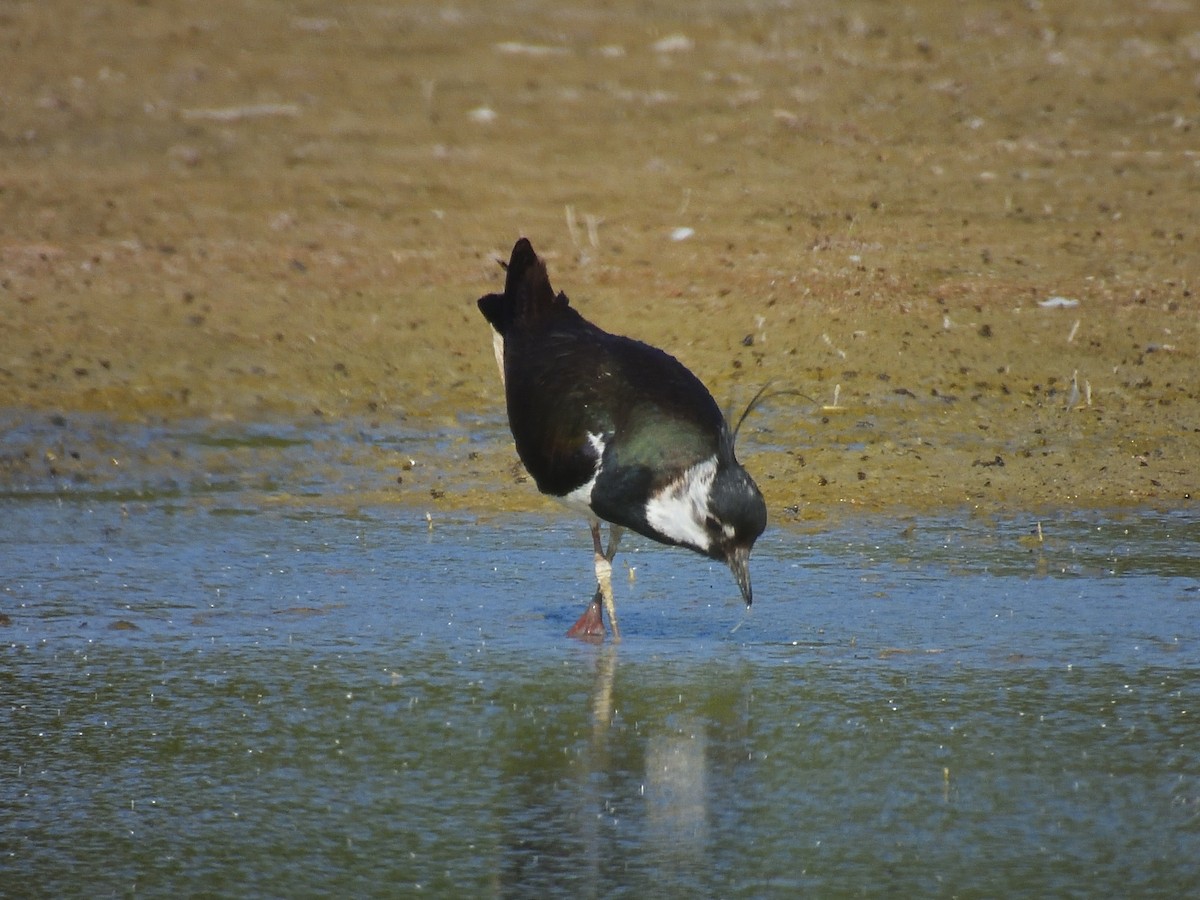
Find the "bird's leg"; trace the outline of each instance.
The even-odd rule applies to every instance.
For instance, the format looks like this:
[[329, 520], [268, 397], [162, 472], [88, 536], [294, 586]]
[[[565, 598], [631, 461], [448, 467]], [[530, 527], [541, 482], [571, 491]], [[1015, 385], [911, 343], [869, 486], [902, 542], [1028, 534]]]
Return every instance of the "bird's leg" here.
[[598, 523], [593, 527], [594, 544], [597, 555], [596, 565], [598, 582], [604, 605], [613, 631], [614, 641], [620, 641], [620, 633], [615, 610], [615, 604], [611, 582], [612, 566], [623, 531], [621, 527], [610, 523], [608, 548], [603, 557], [603, 568], [599, 554], [600, 545], [599, 540], [599, 528]]
[[567, 632], [567, 636], [589, 640], [601, 640], [606, 633], [602, 610], [607, 612], [613, 631], [614, 640], [620, 640], [620, 635], [611, 583], [612, 560], [619, 544], [621, 529], [616, 526], [610, 526], [610, 538], [607, 553], [602, 549], [599, 520], [591, 523], [591, 532], [593, 540], [597, 589], [585, 612]]
[[600, 522], [592, 522], [592, 544], [595, 548], [596, 556], [596, 581], [599, 585], [599, 592], [608, 616], [608, 624], [612, 625], [612, 641], [620, 641], [620, 627], [617, 623], [617, 604], [612, 598], [612, 559], [617, 556], [617, 546], [620, 542], [620, 528], [611, 523], [608, 527], [608, 552], [600, 553]]
[[609, 592], [611, 596], [611, 564], [606, 561], [601, 547], [599, 521], [593, 521], [591, 527], [595, 556], [598, 587], [586, 610], [568, 631], [566, 636], [592, 641], [602, 640], [606, 632], [603, 620], [602, 605], [604, 590], [599, 586], [601, 577], [601, 563], [609, 565]]
[[625, 529], [617, 525], [610, 523], [609, 530], [609, 541], [605, 557], [610, 564], [613, 562], [621, 539]]

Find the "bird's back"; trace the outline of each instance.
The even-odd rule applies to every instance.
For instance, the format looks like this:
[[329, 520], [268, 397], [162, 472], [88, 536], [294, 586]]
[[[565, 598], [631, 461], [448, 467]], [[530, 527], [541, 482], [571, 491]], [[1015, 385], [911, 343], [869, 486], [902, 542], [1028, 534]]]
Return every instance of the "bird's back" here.
[[658, 482], [720, 452], [729, 433], [719, 408], [703, 384], [674, 357], [645, 343], [607, 332], [590, 323], [571, 307], [565, 293], [554, 294], [544, 266], [526, 239], [519, 240], [508, 264], [504, 294], [490, 294], [478, 301], [481, 310], [503, 340], [503, 369], [509, 418], [519, 455], [543, 492], [562, 496], [586, 482], [594, 475], [596, 459], [594, 436], [605, 440], [616, 466], [640, 468], [654, 473]]

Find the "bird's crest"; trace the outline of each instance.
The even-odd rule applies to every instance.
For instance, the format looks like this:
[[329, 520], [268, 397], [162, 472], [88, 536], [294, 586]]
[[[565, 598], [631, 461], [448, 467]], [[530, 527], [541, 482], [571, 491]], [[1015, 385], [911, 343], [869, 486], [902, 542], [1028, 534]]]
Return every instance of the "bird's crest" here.
[[766, 382], [748, 403], [745, 409], [742, 413], [732, 431], [731, 439], [731, 443], [736, 444], [736, 440], [741, 427], [747, 418], [755, 409], [758, 405], [766, 399], [764, 396], [772, 385], [771, 381]]
[[569, 302], [565, 294], [553, 292], [544, 263], [537, 255], [528, 239], [522, 238], [515, 244], [508, 263], [500, 263], [506, 271], [504, 294], [489, 294], [479, 300], [479, 308], [491, 325], [503, 336], [515, 321], [531, 323], [547, 317], [568, 307]]
[[[790, 395], [798, 396], [811, 400], [808, 396], [797, 390], [791, 389], [783, 389], [771, 390], [774, 382], [768, 380], [751, 399], [737, 421], [731, 433], [731, 444], [736, 444], [736, 440], [741, 427], [749, 415], [761, 405], [774, 397]], [[727, 413], [726, 419], [730, 418]]]

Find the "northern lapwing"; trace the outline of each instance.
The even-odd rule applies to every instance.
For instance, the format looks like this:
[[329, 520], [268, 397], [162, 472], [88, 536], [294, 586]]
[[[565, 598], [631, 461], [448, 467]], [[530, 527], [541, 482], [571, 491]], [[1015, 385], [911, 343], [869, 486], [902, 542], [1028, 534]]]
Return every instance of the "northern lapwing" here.
[[[494, 348], [506, 394], [507, 412], [518, 455], [541, 492], [558, 498], [590, 519], [598, 587], [589, 606], [567, 635], [598, 640], [605, 632], [600, 603], [609, 617], [614, 639], [620, 639], [611, 583], [612, 562], [624, 528], [662, 543], [685, 547], [730, 566], [748, 607], [753, 600], [748, 563], [752, 547], [766, 526], [766, 506], [757, 485], [735, 457], [734, 434], [710, 393], [691, 371], [664, 351], [631, 338], [611, 334], [587, 321], [570, 305], [566, 294], [553, 292], [545, 267], [526, 238], [516, 242], [507, 266], [504, 293], [482, 296], [477, 305], [494, 330]], [[600, 519], [611, 523], [608, 548], [601, 547]]]

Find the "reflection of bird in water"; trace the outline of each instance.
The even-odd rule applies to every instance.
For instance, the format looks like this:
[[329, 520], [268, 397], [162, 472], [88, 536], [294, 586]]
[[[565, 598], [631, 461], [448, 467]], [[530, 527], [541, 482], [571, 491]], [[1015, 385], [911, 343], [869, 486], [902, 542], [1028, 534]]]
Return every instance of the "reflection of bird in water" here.
[[[687, 715], [681, 721], [669, 715], [659, 727], [665, 728], [647, 737], [638, 806], [644, 814], [645, 834], [654, 851], [668, 869], [676, 865], [686, 868], [700, 863], [709, 841], [707, 730], [704, 720]], [[584, 762], [587, 775], [613, 773], [613, 719], [617, 712], [614, 702], [614, 686], [618, 655], [613, 647], [597, 653], [592, 690], [592, 738]], [[611, 791], [596, 790], [598, 782], [590, 776], [581, 780], [581, 840], [588, 869], [598, 878], [605, 863], [612, 863], [611, 841], [605, 837], [617, 824], [606, 827], [605, 822], [621, 815], [610, 807]], [[624, 818], [634, 812], [626, 808]]]
[[618, 644], [589, 647], [566, 672], [556, 664], [524, 681], [512, 696], [510, 730], [497, 748], [502, 753], [495, 895], [546, 896], [562, 893], [565, 885], [580, 899], [624, 893], [649, 897], [660, 884], [693, 886], [695, 896], [717, 896], [722, 876], [712, 869], [713, 853], [720, 850], [718, 833], [752, 825], [738, 799], [754, 774], [745, 765], [750, 719], [751, 672], [706, 661], [679, 668], [673, 663], [633, 658]]
[[669, 732], [652, 735], [647, 742], [645, 766], [645, 796], [648, 834], [670, 857], [680, 858], [701, 854], [708, 840], [708, 821], [707, 736], [703, 723], [695, 720], [687, 720], [676, 724]]
[[[751, 548], [766, 526], [766, 508], [761, 492], [733, 453], [735, 436], [706, 387], [678, 360], [655, 347], [601, 330], [572, 309], [565, 294], [552, 292], [545, 266], [524, 237], [512, 249], [503, 293], [486, 295], [477, 302], [495, 332], [495, 349], [505, 387], [509, 422], [521, 460], [541, 490], [585, 514], [590, 519], [598, 591], [568, 635], [600, 639], [605, 632], [601, 603], [617, 640], [620, 636], [611, 583], [612, 563], [624, 528], [665, 544], [686, 547], [730, 566], [747, 606], [753, 601], [748, 564]], [[611, 523], [608, 548], [601, 547], [600, 520]]]
[[593, 689], [592, 703], [593, 721], [593, 735], [596, 740], [603, 739], [611, 725], [614, 712], [613, 703], [613, 687], [616, 669], [616, 652], [610, 651], [597, 654], [596, 671]]

